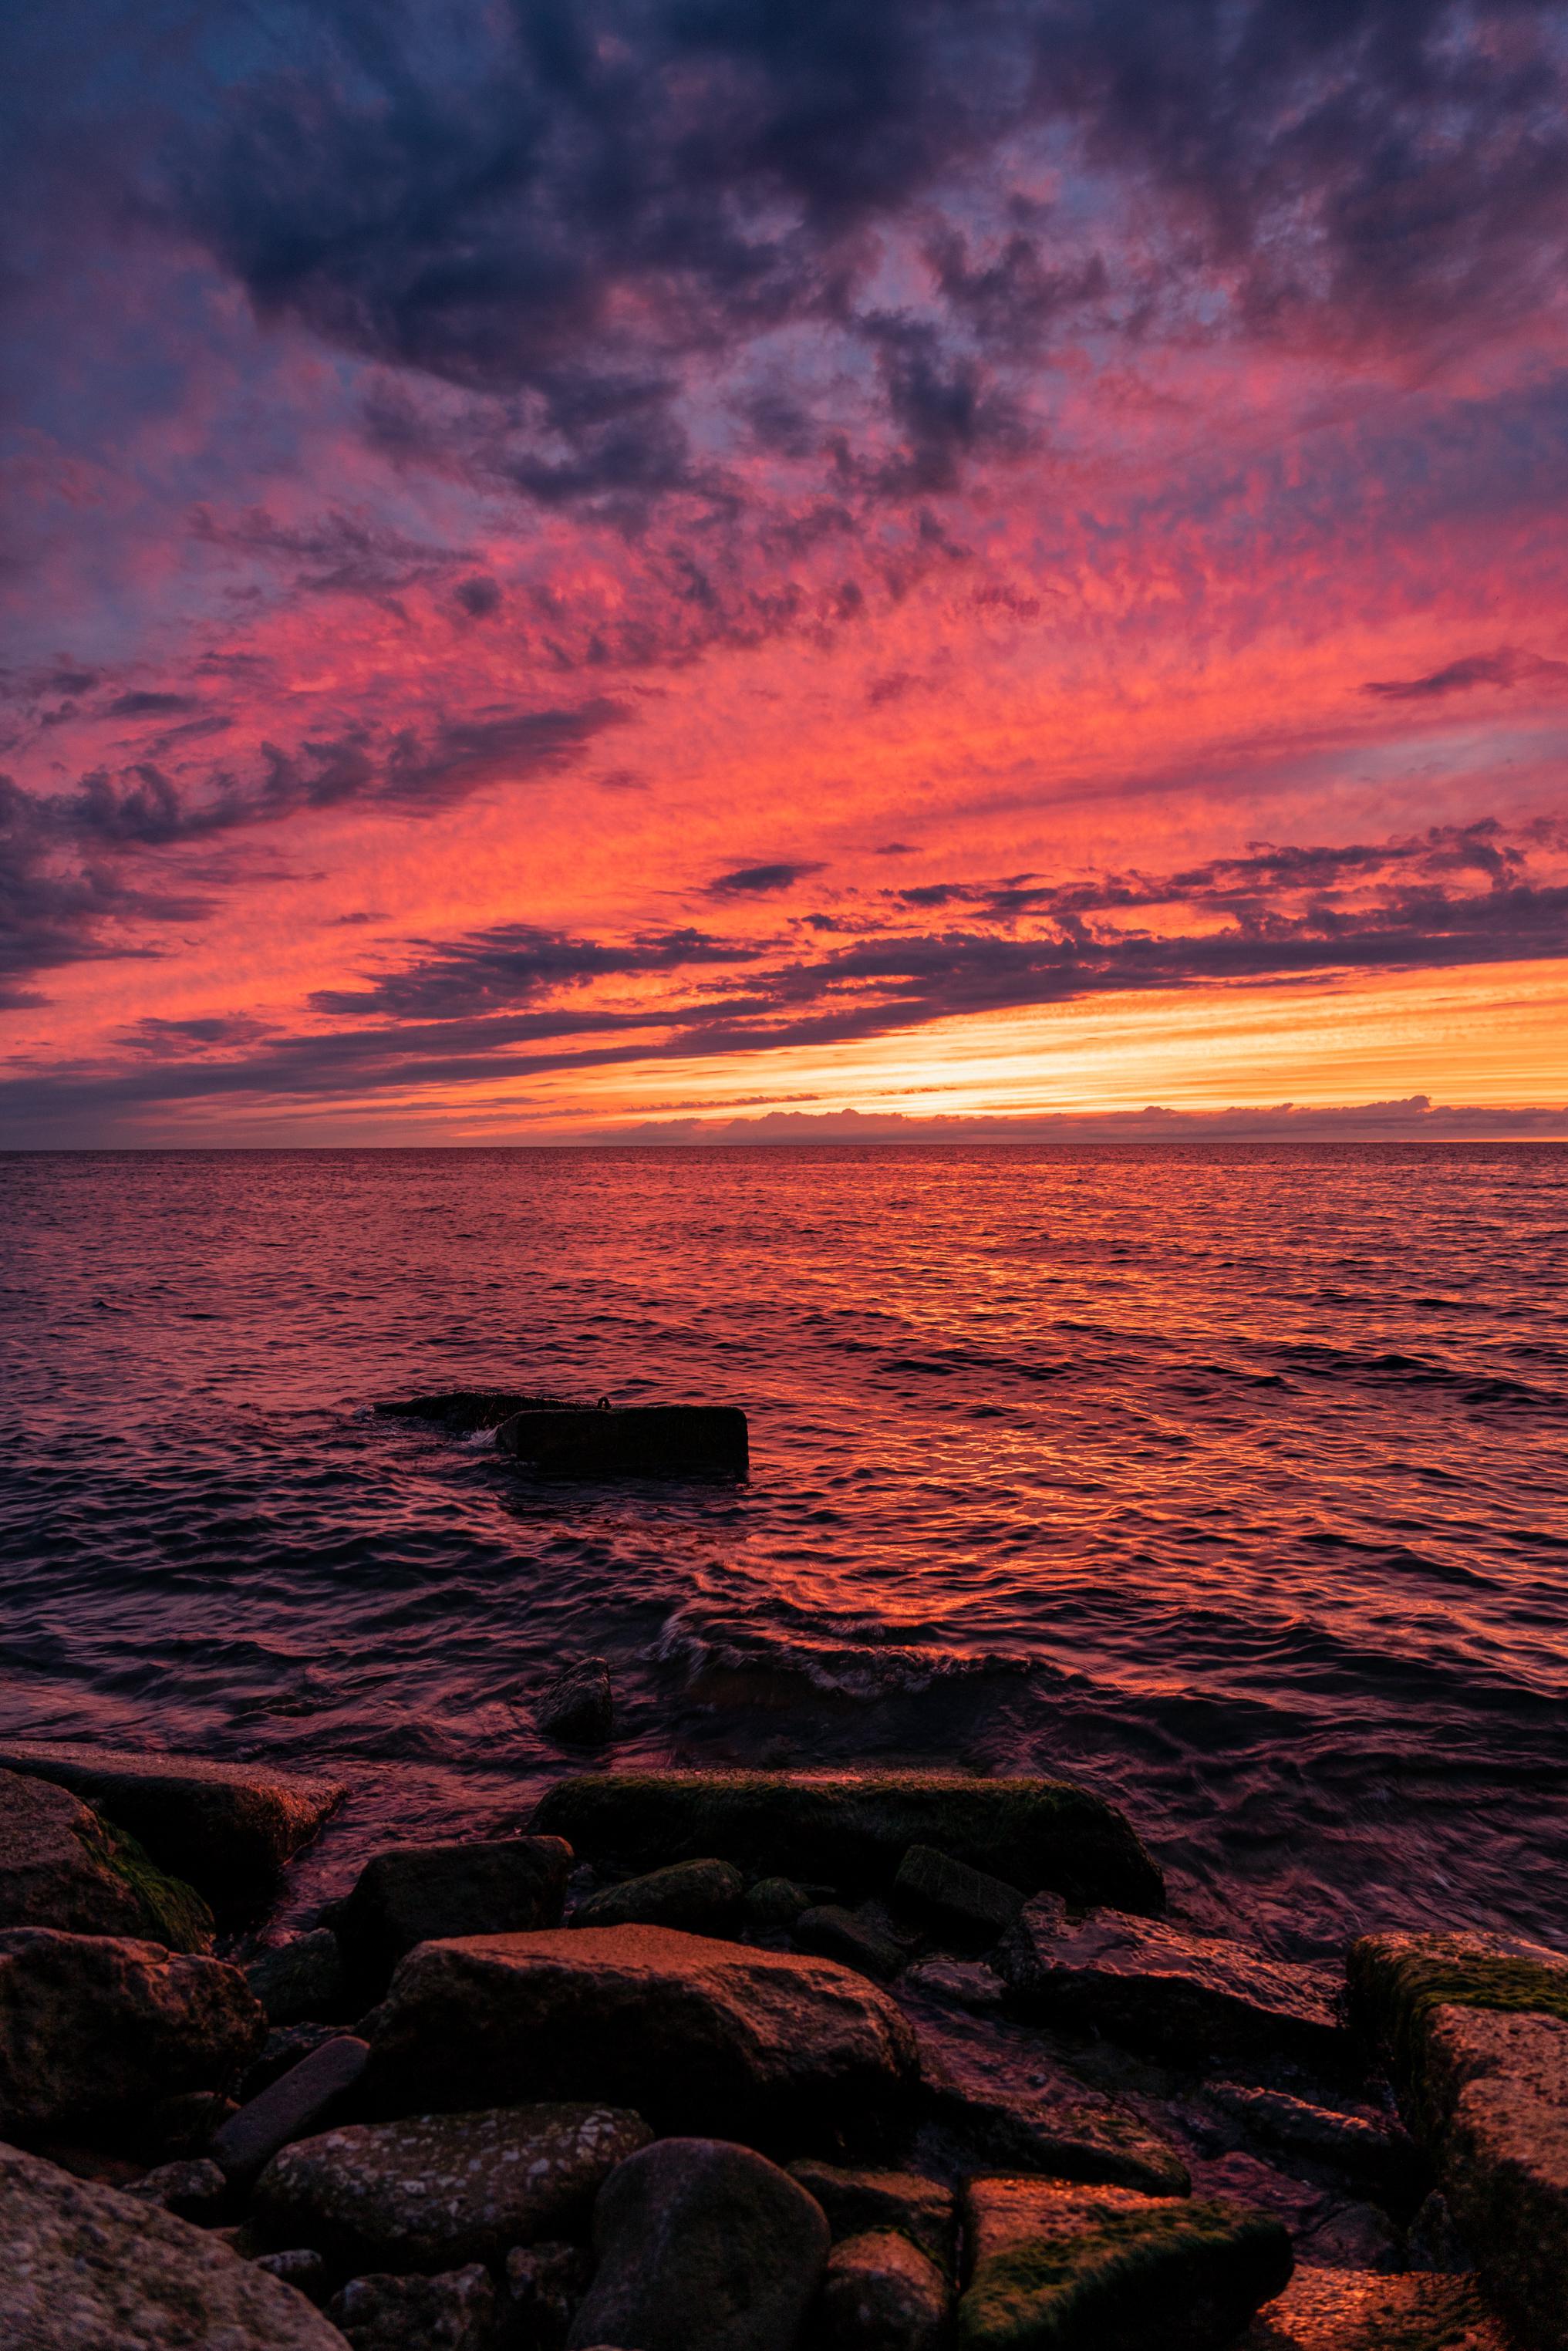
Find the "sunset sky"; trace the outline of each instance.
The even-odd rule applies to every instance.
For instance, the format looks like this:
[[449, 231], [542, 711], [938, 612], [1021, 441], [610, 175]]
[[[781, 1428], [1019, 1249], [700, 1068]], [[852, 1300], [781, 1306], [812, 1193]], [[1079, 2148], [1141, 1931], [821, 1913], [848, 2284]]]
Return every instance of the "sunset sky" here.
[[53, 2], [10, 13], [5, 88], [4, 744], [0, 750], [0, 1139], [12, 1144], [456, 1142], [956, 1132], [1049, 1115], [1178, 1132], [1286, 1102], [1326, 1131], [1568, 1134], [1568, 18], [1531, 0], [810, 0]]

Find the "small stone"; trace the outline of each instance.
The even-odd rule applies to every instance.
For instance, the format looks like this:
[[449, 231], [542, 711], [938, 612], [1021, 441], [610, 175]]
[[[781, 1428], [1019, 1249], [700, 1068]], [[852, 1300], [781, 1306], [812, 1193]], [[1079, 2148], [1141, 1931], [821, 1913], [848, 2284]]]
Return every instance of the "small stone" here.
[[502, 2325], [499, 2297], [486, 2269], [477, 2263], [434, 2278], [376, 2273], [353, 2279], [329, 2303], [327, 2314], [356, 2351], [498, 2351]]
[[157, 1869], [133, 1836], [112, 1828], [68, 1789], [37, 1778], [0, 1769], [0, 1929], [34, 1925], [89, 1936], [124, 1937], [154, 1941], [186, 1954], [210, 1951], [214, 1935], [213, 1916], [195, 1890]]
[[345, 2268], [398, 2262], [400, 2268], [434, 2272], [476, 2260], [499, 2261], [510, 2247], [587, 2229], [595, 2196], [615, 2166], [648, 2142], [651, 2133], [637, 2114], [595, 2105], [537, 2105], [451, 2116], [424, 2116], [392, 2123], [350, 2126], [287, 2146], [268, 2166], [255, 2189], [255, 2219], [272, 2242], [311, 2242]]
[[351, 2036], [340, 2036], [320, 2046], [230, 2117], [214, 2136], [209, 2151], [233, 2184], [248, 2186], [281, 2148], [318, 2129], [363, 2073], [369, 2053], [367, 2043]]
[[591, 2262], [585, 2248], [567, 2242], [549, 2241], [514, 2249], [507, 2255], [506, 2274], [508, 2296], [523, 2337], [533, 2351], [559, 2351], [591, 2277]]
[[576, 1928], [642, 1924], [668, 1927], [701, 1933], [725, 1933], [734, 1926], [742, 1898], [743, 1884], [738, 1871], [724, 1861], [699, 1860], [679, 1864], [606, 1888], [591, 1896], [574, 1911], [570, 1924]]
[[336, 1933], [354, 1987], [368, 1999], [383, 1991], [398, 1961], [422, 1943], [455, 1938], [499, 1935], [554, 1927], [561, 1917], [572, 1857], [570, 1848], [554, 1837], [528, 1836], [390, 1849], [368, 1862], [336, 1917]]
[[641, 2351], [791, 2351], [821, 2279], [829, 2247], [828, 2225], [818, 2205], [791, 2178], [746, 2147], [710, 2140], [674, 2138], [658, 2141], [618, 2168], [601, 2192], [592, 2225], [598, 2268], [568, 2337], [574, 2351], [607, 2342], [634, 2345]]
[[909, 1949], [882, 1928], [874, 1919], [836, 1905], [821, 1905], [801, 1914], [791, 1931], [796, 1948], [833, 1959], [877, 1980], [888, 1981], [897, 1975], [910, 1958]]
[[934, 2003], [975, 2011], [986, 2011], [1000, 2008], [1008, 1990], [1001, 1977], [983, 1962], [936, 1958], [921, 1961], [907, 1970], [902, 1981], [905, 1989]]
[[789, 2172], [823, 2210], [834, 2241], [871, 2232], [900, 2231], [946, 2275], [954, 2267], [956, 2219], [951, 2189], [940, 2182], [915, 2173], [847, 2168], [802, 2158], [789, 2165]]
[[1508, 2341], [1497, 2319], [1486, 2310], [1473, 2283], [1427, 2274], [1383, 2275], [1308, 2267], [1297, 2272], [1283, 2293], [1259, 2311], [1237, 2351], [1509, 2351]]
[[337, 1937], [329, 1928], [319, 1928], [264, 1952], [246, 1965], [245, 1971], [248, 1985], [265, 2009], [269, 2024], [277, 2027], [341, 2018], [348, 2011], [348, 1991]]
[[956, 1861], [928, 1846], [915, 1844], [904, 1853], [894, 1883], [894, 1896], [946, 1928], [993, 1944], [1014, 1925], [1024, 1907], [1025, 1896], [1005, 1880]]
[[544, 1685], [535, 1703], [535, 1718], [540, 1730], [563, 1745], [602, 1746], [612, 1737], [614, 1712], [613, 1688], [605, 1659], [591, 1656], [567, 1666]]
[[189, 2158], [161, 2165], [148, 2171], [127, 2189], [127, 2193], [188, 2220], [215, 2220], [228, 2191], [228, 2182], [219, 2167], [206, 2158]]
[[745, 1921], [750, 1931], [761, 1935], [788, 1935], [800, 1916], [822, 1898], [819, 1893], [785, 1877], [775, 1876], [759, 1879], [745, 1895]]
[[946, 2337], [952, 2300], [946, 2280], [936, 2264], [905, 2236], [894, 2231], [870, 2231], [844, 2240], [831, 2251], [819, 2304], [818, 2320], [823, 2351], [939, 2351]]
[[255, 2255], [253, 2266], [292, 2287], [318, 2306], [326, 2300], [329, 2283], [329, 2268], [321, 2254], [309, 2247]]

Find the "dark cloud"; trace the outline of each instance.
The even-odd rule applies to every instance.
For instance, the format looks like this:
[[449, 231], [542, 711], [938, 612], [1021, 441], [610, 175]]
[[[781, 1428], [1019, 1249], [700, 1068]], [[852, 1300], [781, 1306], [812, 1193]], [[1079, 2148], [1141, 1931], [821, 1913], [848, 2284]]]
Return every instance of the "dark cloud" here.
[[503, 591], [498, 582], [486, 575], [475, 575], [457, 582], [453, 590], [454, 601], [471, 620], [481, 620], [490, 616], [498, 610], [503, 601]]
[[310, 998], [313, 1008], [332, 1016], [384, 1016], [391, 1019], [425, 1020], [475, 1016], [595, 979], [744, 961], [761, 951], [686, 929], [614, 945], [577, 938], [521, 924], [497, 926], [456, 942], [426, 946], [414, 960], [361, 990], [324, 989]]
[[139, 690], [123, 692], [105, 705], [104, 716], [110, 717], [142, 717], [183, 715], [198, 709], [199, 705], [190, 695], [178, 693]]
[[821, 863], [811, 862], [781, 862], [738, 868], [717, 877], [707, 885], [707, 895], [720, 897], [741, 897], [763, 895], [786, 890], [803, 878], [825, 870]]
[[1511, 687], [1521, 683], [1568, 678], [1568, 664], [1505, 647], [1490, 653], [1479, 653], [1458, 659], [1425, 676], [1403, 681], [1372, 681], [1364, 685], [1364, 693], [1388, 700], [1424, 701], [1488, 686]]

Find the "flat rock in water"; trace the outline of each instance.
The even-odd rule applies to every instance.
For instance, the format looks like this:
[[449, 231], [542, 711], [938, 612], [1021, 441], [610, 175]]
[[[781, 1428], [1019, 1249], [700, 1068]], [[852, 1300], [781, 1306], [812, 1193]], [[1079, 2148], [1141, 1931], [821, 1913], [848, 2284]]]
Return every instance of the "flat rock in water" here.
[[941, 2270], [905, 2236], [895, 2231], [867, 2231], [836, 2244], [830, 2254], [815, 2319], [815, 2332], [825, 2351], [940, 2351], [947, 2340], [952, 2302], [950, 2288]]
[[907, 2104], [916, 2064], [913, 2035], [900, 2012], [869, 1982], [836, 1964], [654, 1928], [627, 1926], [429, 1942], [402, 1962], [379, 2017], [364, 2095], [369, 2111], [386, 2114], [596, 2096], [636, 2111], [660, 2131], [710, 2130], [763, 2144], [808, 2143], [825, 2127], [867, 2129]]
[[916, 2173], [842, 2167], [810, 2158], [800, 2158], [788, 2167], [789, 2173], [822, 2208], [834, 2241], [870, 2232], [898, 2231], [949, 2275], [954, 2266], [956, 2219], [952, 2191], [940, 2182]]
[[335, 1930], [350, 1979], [366, 1996], [380, 1995], [402, 1957], [423, 1942], [455, 1937], [490, 1935], [554, 1927], [560, 1921], [573, 1855], [558, 1837], [531, 1835], [515, 1838], [395, 1847], [370, 1859], [335, 1917]]
[[352, 2279], [328, 2305], [328, 2313], [354, 2351], [501, 2351], [502, 2309], [494, 2282], [483, 2265], [476, 2263], [439, 2276], [428, 2277], [382, 2273]]
[[159, 1866], [183, 1879], [222, 1907], [252, 1906], [290, 1856], [311, 1839], [345, 1792], [340, 1783], [201, 1759], [68, 1742], [0, 1740], [0, 1768], [37, 1776], [68, 1788], [138, 1840]]
[[1027, 1893], [1048, 1887], [1080, 1901], [1114, 1903], [1128, 1911], [1153, 1912], [1164, 1907], [1161, 1873], [1124, 1815], [1103, 1800], [1066, 1782], [1036, 1777], [991, 1778], [924, 1771], [822, 1773], [694, 1771], [589, 1773], [559, 1782], [543, 1796], [529, 1824], [536, 1832], [563, 1835], [580, 1857], [643, 1866], [716, 1855], [752, 1873], [830, 1884], [856, 1891], [887, 1889], [911, 1844], [925, 1844], [995, 1876], [1018, 1880]]
[[1417, 2273], [1396, 2276], [1310, 2268], [1299, 2271], [1281, 2295], [1258, 2313], [1237, 2351], [1511, 2351], [1498, 2320], [1487, 2310], [1472, 2280]]
[[0, 2146], [0, 2337], [8, 2351], [343, 2351], [343, 2337], [299, 2294], [242, 2260], [203, 2230], [114, 2189], [77, 2179], [47, 2161]]
[[739, 1872], [727, 1862], [709, 1859], [678, 1864], [603, 1889], [579, 1905], [570, 1920], [574, 1928], [646, 1924], [701, 1933], [722, 1933], [734, 1928], [739, 1914], [744, 1889]]
[[1010, 2171], [1038, 2171], [1061, 2179], [1117, 2184], [1155, 2195], [1185, 2196], [1191, 2183], [1180, 2152], [1136, 2113], [1082, 2082], [1028, 2028], [952, 2014], [901, 1995], [900, 2003], [916, 2032], [920, 2050], [922, 2112], [957, 2141], [967, 2158]]
[[1200, 2070], [1207, 2061], [1282, 2058], [1336, 2069], [1346, 2064], [1350, 2042], [1337, 2017], [1338, 1978], [1327, 1968], [1281, 1962], [1239, 1944], [1195, 1934], [1172, 1924], [1104, 1909], [1075, 1921], [1054, 1897], [1033, 1900], [1002, 1946], [998, 1962], [1018, 2012], [1065, 2029], [1099, 2031], [1132, 2048], [1147, 2050]]
[[500, 1424], [497, 1435], [497, 1449], [547, 1475], [588, 1479], [627, 1476], [746, 1475], [749, 1466], [747, 1415], [737, 1407], [684, 1405], [524, 1411]]
[[1285, 2286], [1292, 2272], [1290, 2239], [1279, 2221], [1224, 2202], [1149, 2198], [1122, 2189], [1061, 2186], [1036, 2179], [971, 2179], [964, 2189], [964, 2212], [970, 2275], [959, 2306], [959, 2351], [1027, 2351], [1035, 2345], [1065, 2351], [1216, 2351]]
[[270, 2243], [314, 2245], [343, 2266], [436, 2271], [475, 2261], [500, 2262], [510, 2248], [586, 2231], [595, 2196], [614, 2166], [646, 2144], [652, 2135], [639, 2115], [590, 2105], [540, 2105], [467, 2114], [425, 2116], [389, 2124], [350, 2126], [289, 2145], [274, 2158], [256, 2184], [254, 2220]]
[[34, 2137], [74, 2126], [141, 2119], [152, 2105], [183, 2092], [213, 2089], [235, 2077], [256, 2053], [266, 2034], [266, 2019], [238, 1970], [213, 1959], [172, 1953], [149, 1941], [72, 1935], [41, 1927], [0, 1932], [0, 2135]]
[[562, 1743], [589, 1746], [604, 1745], [612, 1736], [614, 1714], [613, 1690], [606, 1659], [590, 1656], [565, 1667], [543, 1686], [535, 1702], [535, 1720], [542, 1732]]
[[0, 1769], [0, 1929], [37, 1925], [80, 1934], [126, 1937], [160, 1942], [172, 1949], [200, 1953], [212, 1949], [214, 1921], [196, 1891], [156, 1868], [133, 1837], [113, 1829], [68, 1788], [33, 1776]]
[[280, 2027], [306, 2022], [333, 2021], [347, 2013], [348, 1986], [337, 1937], [329, 1928], [318, 1928], [266, 1950], [246, 1965], [246, 1981], [265, 2010], [270, 2025]]
[[572, 2351], [612, 2343], [635, 2346], [637, 2351], [793, 2351], [822, 2276], [829, 2248], [829, 2228], [818, 2205], [794, 2180], [747, 2147], [706, 2139], [673, 2138], [655, 2143], [618, 2168], [601, 2192], [592, 2223], [598, 2270], [567, 2338]]

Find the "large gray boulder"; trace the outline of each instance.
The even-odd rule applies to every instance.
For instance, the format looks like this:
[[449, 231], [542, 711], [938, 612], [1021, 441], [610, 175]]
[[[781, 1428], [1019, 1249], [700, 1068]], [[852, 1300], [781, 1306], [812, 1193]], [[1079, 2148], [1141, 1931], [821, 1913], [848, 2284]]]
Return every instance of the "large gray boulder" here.
[[587, 1773], [558, 1783], [543, 1796], [529, 1823], [537, 1833], [563, 1835], [581, 1858], [617, 1861], [642, 1867], [712, 1855], [733, 1861], [750, 1876], [779, 1876], [854, 1890], [889, 1888], [910, 1846], [921, 1844], [1031, 1893], [1049, 1887], [1081, 1902], [1113, 1903], [1129, 1911], [1155, 1912], [1165, 1903], [1162, 1876], [1124, 1816], [1103, 1800], [1064, 1782], [1035, 1777], [989, 1778], [930, 1771], [821, 1773], [694, 1771]]
[[523, 1837], [390, 1848], [370, 1859], [334, 1917], [334, 1927], [350, 1980], [367, 1997], [380, 1996], [398, 1962], [419, 1944], [435, 1939], [532, 1930], [559, 1924], [573, 1856], [570, 1848], [554, 1836]]
[[1280, 1961], [1242, 1944], [1191, 1932], [1174, 1924], [1105, 1909], [1071, 1918], [1061, 1901], [1047, 1895], [1031, 1901], [1001, 1947], [999, 1963], [1018, 2013], [1058, 2028], [1097, 2031], [1130, 2047], [1152, 2052], [1200, 2070], [1209, 2063], [1279, 2058], [1334, 2070], [1348, 2064], [1351, 2043], [1338, 2014], [1338, 1974], [1324, 1967]]
[[259, 2271], [206, 2233], [148, 2203], [74, 2177], [39, 2158], [0, 2146], [0, 2340], [8, 2351], [344, 2351], [344, 2337], [291, 2287]]
[[660, 2140], [617, 2168], [602, 2189], [594, 2213], [595, 2278], [570, 2329], [569, 2351], [617, 2343], [643, 2351], [794, 2351], [801, 2324], [821, 2281], [829, 2248], [829, 2229], [820, 2208], [793, 2179], [748, 2148], [704, 2139]]
[[0, 1742], [0, 1768], [37, 1776], [68, 1788], [138, 1840], [160, 1867], [186, 1881], [220, 1907], [250, 1907], [288, 1858], [313, 1837], [345, 1792], [340, 1783], [280, 1772], [260, 1766], [231, 1764], [154, 1751], [137, 1751], [82, 1743], [11, 1740]]
[[159, 1871], [130, 1834], [111, 1828], [67, 1788], [27, 1775], [0, 1769], [0, 1931], [20, 1926], [49, 1927], [78, 1934], [124, 1936], [157, 1941], [173, 1949], [196, 1953], [211, 1949], [214, 1929], [211, 1913], [195, 1890]]
[[0, 2134], [28, 2137], [76, 2126], [144, 2117], [150, 2108], [186, 2092], [222, 2089], [256, 2056], [266, 2036], [266, 2018], [238, 1970], [213, 1959], [176, 1954], [147, 1941], [75, 1935], [38, 1927], [0, 1933]]
[[646, 2144], [652, 2135], [639, 2116], [624, 2110], [589, 2105], [539, 2105], [468, 2114], [423, 2116], [389, 2124], [348, 2126], [288, 2146], [273, 2159], [256, 2186], [255, 2224], [271, 2244], [311, 2244], [345, 2267], [437, 2271], [477, 2261], [500, 2262], [510, 2249], [547, 2238], [569, 2238], [587, 2228], [595, 2196], [614, 2167]]
[[863, 2134], [907, 2105], [917, 2064], [912, 2032], [898, 2011], [870, 1983], [837, 1964], [653, 1928], [625, 1926], [425, 1943], [401, 1964], [379, 2016], [363, 2091], [367, 2110], [382, 2116], [542, 2100], [600, 2098], [644, 2115], [657, 2131], [723, 2135], [791, 2152], [837, 2127]]

